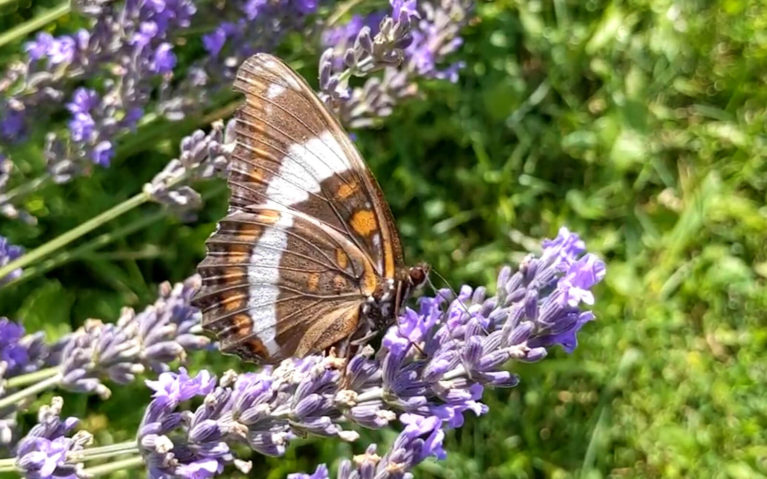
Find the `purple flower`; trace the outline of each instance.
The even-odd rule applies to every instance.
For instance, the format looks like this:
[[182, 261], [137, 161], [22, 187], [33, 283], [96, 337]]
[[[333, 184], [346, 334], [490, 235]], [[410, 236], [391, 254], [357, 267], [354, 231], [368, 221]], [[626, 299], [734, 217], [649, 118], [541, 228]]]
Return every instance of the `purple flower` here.
[[24, 121], [25, 117], [23, 112], [9, 109], [4, 111], [0, 117], [0, 136], [7, 139], [14, 141], [19, 139], [19, 137], [24, 129]]
[[417, 5], [415, 0], [391, 0], [392, 12], [392, 17], [397, 21], [403, 22], [404, 21], [412, 21], [418, 19], [420, 15], [417, 10]]
[[174, 209], [182, 214], [202, 204], [202, 200], [197, 192], [187, 186], [177, 186], [183, 179], [185, 184], [192, 180], [210, 178], [222, 173], [228, 163], [227, 156], [232, 150], [234, 142], [232, 130], [234, 125], [234, 120], [225, 127], [222, 121], [213, 122], [210, 133], [206, 134], [200, 129], [181, 140], [179, 158], [173, 160], [144, 187], [144, 191], [151, 195], [152, 199]]
[[131, 308], [124, 308], [117, 324], [106, 324], [94, 319], [86, 321], [84, 326], [69, 336], [63, 351], [60, 366], [62, 378], [60, 384], [62, 388], [75, 392], [94, 393], [106, 398], [111, 392], [103, 383], [106, 378], [119, 384], [126, 384], [134, 380], [136, 375], [150, 369], [159, 372], [168, 371], [170, 361], [184, 360], [188, 351], [204, 349], [210, 341], [201, 335], [200, 314], [197, 309], [190, 306], [191, 297], [200, 286], [199, 277], [195, 276], [172, 287], [167, 282], [160, 285], [160, 296], [156, 302], [137, 315]]
[[54, 397], [50, 406], [41, 406], [38, 416], [38, 424], [34, 426], [26, 436], [19, 441], [16, 452], [16, 465], [23, 473], [25, 477], [38, 479], [57, 477], [75, 477], [78, 464], [68, 462], [68, 453], [82, 450], [92, 439], [91, 434], [80, 432], [71, 437], [67, 436], [78, 423], [77, 418], [71, 417], [61, 420], [60, 415], [63, 403], [60, 397]]
[[0, 376], [10, 377], [22, 370], [29, 362], [29, 355], [26, 347], [20, 341], [24, 335], [24, 328], [19, 324], [11, 321], [4, 317], [0, 317]]
[[185, 368], [181, 368], [178, 374], [171, 372], [162, 373], [156, 381], [147, 380], [146, 383], [149, 388], [155, 391], [153, 395], [154, 398], [161, 398], [171, 404], [176, 404], [196, 396], [209, 394], [215, 386], [216, 380], [209, 372], [204, 370], [194, 377], [190, 377]]
[[314, 473], [310, 474], [300, 473], [296, 473], [288, 474], [287, 479], [329, 479], [329, 472], [327, 466], [324, 464], [320, 464], [316, 469]]
[[[6, 238], [0, 235], [0, 266], [4, 266], [22, 255], [24, 250], [18, 246], [10, 244]], [[22, 272], [21, 268], [19, 268], [14, 270], [6, 276], [0, 279], [0, 287], [3, 284], [20, 276]]]
[[223, 26], [219, 26], [214, 32], [202, 36], [203, 45], [207, 52], [213, 56], [217, 56], [221, 50], [226, 40], [227, 36], [226, 30]]
[[146, 21], [141, 23], [138, 31], [132, 36], [131, 43], [140, 49], [150, 44], [153, 39], [158, 36], [158, 25], [153, 21]]
[[43, 32], [39, 32], [34, 41], [29, 42], [24, 45], [24, 49], [28, 55], [29, 59], [32, 61], [36, 61], [46, 56], [53, 43], [53, 38], [49, 33]]
[[168, 43], [162, 43], [157, 48], [154, 54], [153, 65], [152, 69], [155, 73], [159, 73], [163, 74], [171, 72], [176, 63], [176, 58], [172, 50], [172, 46]]
[[67, 108], [72, 114], [83, 113], [88, 113], [99, 104], [100, 99], [98, 94], [93, 90], [81, 87], [75, 90], [71, 102], [67, 103]]
[[[108, 166], [114, 156], [114, 149], [110, 141], [105, 140], [98, 143], [93, 150], [91, 154], [92, 162], [100, 166]], [[73, 133], [73, 139], [75, 138]]]
[[[423, 1], [417, 4], [414, 0], [391, 0], [391, 15], [383, 17], [377, 26], [370, 23], [371, 17], [364, 19], [356, 15], [346, 24], [326, 31], [323, 37], [325, 44], [330, 47], [320, 59], [320, 81], [321, 97], [349, 127], [368, 127], [390, 114], [397, 102], [416, 95], [419, 90], [417, 83], [419, 78], [444, 79], [455, 82], [464, 63], [456, 62], [444, 66], [446, 58], [461, 46], [460, 30], [468, 21], [473, 2], [465, 0], [455, 0], [432, 2]], [[349, 78], [353, 76], [367, 76], [374, 71], [383, 69], [383, 76], [369, 78], [362, 87], [349, 88]]]

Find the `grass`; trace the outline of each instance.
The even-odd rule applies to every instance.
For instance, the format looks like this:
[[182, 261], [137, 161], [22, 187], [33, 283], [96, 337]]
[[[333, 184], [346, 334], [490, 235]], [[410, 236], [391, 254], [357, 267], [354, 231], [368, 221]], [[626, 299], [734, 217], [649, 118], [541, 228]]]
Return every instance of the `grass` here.
[[[490, 284], [501, 264], [518, 261], [543, 236], [551, 237], [562, 224], [581, 233], [589, 247], [609, 263], [605, 282], [596, 292], [597, 321], [583, 328], [578, 349], [571, 355], [559, 352], [537, 365], [513, 366], [523, 380], [515, 390], [488, 393], [489, 416], [473, 419], [447, 439], [448, 460], [422, 465], [419, 478], [586, 477], [767, 477], [767, 320], [767, 206], [767, 87], [767, 7], [757, 1], [581, 1], [525, 2], [507, 0], [481, 4], [466, 34], [461, 57], [467, 65], [457, 86], [438, 82], [423, 85], [423, 99], [401, 106], [381, 130], [359, 132], [359, 145], [390, 200], [411, 261], [426, 260], [453, 283]], [[225, 195], [216, 194], [193, 223], [169, 217], [119, 237], [102, 250], [88, 251], [66, 264], [0, 294], [3, 314], [24, 319], [28, 329], [58, 334], [90, 317], [116, 318], [121, 305], [141, 306], [152, 300], [157, 282], [189, 276], [202, 254], [202, 242], [224, 210]], [[173, 153], [181, 132], [168, 129], [163, 141], [140, 148], [115, 167], [29, 197], [27, 207], [41, 219], [37, 226], [5, 224], [2, 231], [19, 244], [36, 245], [77, 225], [135, 193]], [[99, 441], [129, 439], [138, 421], [137, 414], [118, 415], [147, 392], [138, 386], [118, 390], [110, 401], [71, 396], [70, 413], [83, 415]], [[314, 441], [291, 450], [285, 459], [265, 460], [256, 469], [260, 477], [276, 477], [351, 453], [347, 445]], [[109, 227], [117, 231], [156, 210], [150, 206], [123, 216]], [[221, 364], [221, 358], [197, 357], [198, 364]], [[388, 433], [369, 433], [369, 440], [386, 441]]]

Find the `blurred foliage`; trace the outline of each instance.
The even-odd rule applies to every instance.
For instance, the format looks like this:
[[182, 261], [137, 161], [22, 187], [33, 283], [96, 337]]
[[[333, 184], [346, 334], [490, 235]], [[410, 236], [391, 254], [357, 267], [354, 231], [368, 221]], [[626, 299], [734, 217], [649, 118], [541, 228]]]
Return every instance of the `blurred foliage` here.
[[[586, 326], [575, 354], [556, 353], [540, 364], [513, 367], [522, 377], [521, 385], [512, 391], [488, 391], [489, 416], [470, 420], [447, 438], [448, 460], [423, 464], [417, 476], [429, 478], [626, 477], [767, 477], [767, 287], [767, 167], [767, 87], [767, 5], [760, 1], [585, 0], [501, 1], [480, 4], [466, 35], [461, 57], [467, 65], [457, 86], [436, 82], [422, 85], [423, 99], [400, 106], [380, 131], [358, 131], [358, 143], [391, 202], [410, 261], [427, 260], [455, 286], [463, 282], [491, 285], [500, 264], [515, 263], [563, 224], [582, 234], [589, 248], [608, 261], [608, 276], [597, 292], [597, 321]], [[196, 221], [185, 222], [163, 215], [102, 249], [77, 255], [70, 262], [0, 295], [0, 305], [7, 316], [23, 318], [28, 329], [46, 329], [52, 337], [90, 317], [116, 318], [122, 305], [141, 307], [153, 300], [158, 282], [188, 277], [203, 254], [203, 242], [226, 207], [221, 185], [206, 185], [210, 199]], [[195, 125], [162, 125], [162, 141], [142, 141], [109, 169], [29, 197], [27, 207], [41, 219], [38, 226], [4, 225], [4, 233], [17, 243], [32, 246], [61, 233], [135, 193], [176, 151], [179, 138]], [[70, 413], [83, 415], [101, 444], [131, 438], [141, 415], [134, 405], [148, 392], [138, 385], [117, 390], [110, 401], [71, 396]], [[363, 450], [364, 442], [350, 446], [327, 440], [310, 442], [290, 450], [285, 459], [258, 459], [255, 476], [274, 478]], [[151, 205], [109, 224], [114, 232], [156, 212]], [[193, 359], [197, 366], [222, 367], [236, 362], [210, 354]], [[392, 433], [364, 432], [363, 439], [389, 443]], [[313, 62], [304, 57], [303, 72], [310, 75]]]

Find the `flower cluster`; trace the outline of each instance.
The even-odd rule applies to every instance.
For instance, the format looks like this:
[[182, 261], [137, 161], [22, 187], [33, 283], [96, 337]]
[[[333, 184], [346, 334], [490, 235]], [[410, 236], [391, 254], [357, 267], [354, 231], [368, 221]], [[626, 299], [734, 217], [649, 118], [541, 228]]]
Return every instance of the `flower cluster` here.
[[226, 167], [229, 163], [228, 154], [232, 151], [234, 144], [233, 131], [234, 121], [230, 121], [225, 128], [223, 122], [217, 120], [212, 126], [210, 133], [206, 134], [200, 129], [181, 140], [179, 158], [171, 160], [162, 171], [155, 176], [152, 181], [144, 185], [144, 191], [150, 195], [153, 200], [170, 207], [180, 212], [185, 212], [201, 205], [202, 201], [199, 194], [188, 186], [179, 184], [194, 180], [211, 178], [225, 171]]
[[[49, 169], [58, 181], [64, 181], [87, 168], [87, 164], [107, 165], [115, 153], [115, 136], [135, 127], [144, 112], [157, 82], [167, 85], [176, 62], [171, 41], [173, 34], [189, 25], [196, 8], [190, 0], [165, 0], [154, 2], [127, 1], [120, 7], [105, 4], [97, 9], [85, 9], [84, 13], [95, 14], [92, 30], [82, 29], [73, 34], [54, 37], [43, 31], [25, 45], [28, 61], [11, 69], [0, 84], [0, 91], [6, 98], [1, 106], [0, 133], [5, 140], [16, 141], [22, 138], [29, 122], [64, 102], [70, 114], [68, 125], [70, 142], [62, 146], [60, 137], [48, 142], [48, 150], [65, 151], [65, 156], [49, 154]], [[103, 78], [95, 87], [79, 87], [70, 94], [66, 87], [74, 80], [92, 78], [96, 76]]]
[[[408, 471], [429, 457], [444, 458], [443, 440], [448, 429], [462, 426], [465, 413], [480, 415], [489, 411], [481, 401], [485, 387], [512, 387], [519, 379], [505, 368], [509, 360], [536, 361], [546, 356], [548, 348], [558, 344], [570, 352], [576, 345], [576, 332], [594, 316], [580, 307], [594, 302], [591, 288], [604, 277], [605, 265], [592, 254], [585, 253], [583, 241], [563, 228], [554, 240], [544, 242], [541, 256], [527, 258], [514, 274], [508, 266], [499, 272], [496, 295], [488, 296], [483, 288], [463, 287], [456, 298], [447, 289], [420, 300], [418, 311], [407, 308], [385, 335], [378, 353], [366, 346], [348, 361], [332, 355], [290, 359], [256, 373], [237, 374], [231, 371], [218, 378], [204, 370], [192, 377], [182, 368], [178, 374], [167, 370], [167, 363], [187, 351], [205, 346], [206, 342], [196, 335], [200, 313], [189, 306], [190, 297], [199, 285], [197, 277], [173, 288], [164, 284], [159, 302], [137, 316], [127, 311], [115, 327], [92, 324], [70, 337], [62, 355], [60, 384], [76, 391], [107, 393], [100, 380], [105, 375], [122, 384], [146, 366], [162, 372], [156, 381], [146, 381], [153, 393], [135, 440], [120, 447], [108, 446], [112, 452], [141, 454], [151, 477], [211, 477], [222, 473], [228, 465], [247, 473], [252, 465], [240, 455], [243, 445], [263, 455], [283, 455], [292, 439], [312, 435], [355, 441], [360, 436], [352, 427], [382, 428], [398, 422], [402, 430], [386, 454], [378, 456], [376, 445], [370, 445], [364, 454], [340, 463], [338, 478], [411, 478]], [[91, 437], [84, 431], [68, 437], [77, 420], [60, 418], [61, 402], [55, 399], [53, 407], [41, 410], [40, 424], [18, 443], [13, 466], [30, 477], [47, 477], [71, 474], [86, 478], [84, 449]], [[8, 322], [1, 323], [10, 339], [2, 345], [3, 356], [18, 366], [28, 361], [15, 347], [22, 332]], [[312, 475], [296, 474], [295, 478], [327, 478], [327, 466], [320, 466]], [[7, 470], [9, 460], [0, 460], [0, 470]]]
[[[399, 101], [416, 95], [418, 91], [416, 80], [420, 78], [435, 78], [457, 82], [457, 73], [464, 64], [457, 62], [442, 68], [444, 61], [463, 44], [459, 32], [468, 22], [473, 3], [463, 0], [444, 0], [432, 3], [409, 0], [391, 0], [392, 11], [388, 16], [377, 12], [364, 17], [355, 15], [346, 24], [326, 30], [322, 38], [327, 48], [319, 62], [321, 97], [347, 125], [354, 127], [366, 127], [391, 114], [393, 106]], [[348, 81], [354, 76], [369, 76], [370, 72], [383, 69], [382, 77], [370, 77], [361, 87], [351, 88]]]
[[[22, 255], [23, 251], [21, 247], [10, 244], [6, 238], [0, 235], [0, 266], [4, 266], [12, 261]], [[7, 282], [19, 277], [22, 273], [22, 269], [15, 269], [10, 274], [0, 278], [0, 286]]]
[[250, 56], [259, 51], [273, 51], [288, 32], [304, 30], [312, 25], [307, 25], [307, 17], [315, 12], [318, 6], [318, 0], [237, 0], [228, 2], [213, 3], [210, 11], [205, 12], [206, 18], [214, 18], [220, 20], [213, 30], [201, 36], [203, 47], [208, 54], [190, 66], [185, 77], [177, 87], [162, 96], [159, 107], [163, 114], [171, 118], [179, 117], [197, 108], [201, 104], [206, 104], [223, 89], [229, 90], [239, 65]]
[[76, 392], [95, 393], [106, 399], [111, 392], [102, 382], [105, 377], [118, 384], [126, 384], [135, 380], [135, 375], [143, 372], [148, 368], [157, 372], [166, 371], [170, 362], [177, 359], [184, 360], [188, 351], [201, 350], [209, 344], [208, 338], [201, 335], [199, 310], [190, 306], [191, 298], [201, 286], [199, 276], [194, 276], [172, 288], [168, 282], [161, 284], [159, 299], [139, 314], [135, 314], [131, 308], [124, 308], [117, 323], [104, 323], [98, 320], [88, 320], [86, 324], [68, 337], [62, 353], [59, 385], [65, 389]]
[[61, 397], [54, 397], [50, 406], [41, 407], [38, 414], [38, 424], [34, 426], [26, 436], [19, 441], [16, 452], [16, 465], [19, 471], [29, 478], [74, 477], [81, 468], [80, 464], [72, 464], [70, 458], [72, 453], [83, 450], [92, 441], [92, 436], [85, 431], [79, 431], [69, 438], [68, 435], [79, 422], [78, 418], [70, 417], [62, 420], [60, 416], [63, 403]]
[[[155, 393], [143, 419], [139, 437], [141, 450], [154, 478], [194, 472], [205, 478], [221, 472], [226, 465], [234, 464], [245, 471], [249, 465], [237, 459], [233, 445], [241, 443], [262, 454], [282, 455], [292, 439], [310, 434], [356, 441], [358, 434], [344, 425], [351, 422], [368, 428], [383, 428], [397, 419], [405, 428], [385, 460], [360, 465], [361, 470], [378, 471], [374, 477], [399, 477], [429, 456], [444, 457], [441, 446], [445, 429], [462, 426], [465, 412], [481, 415], [488, 411], [481, 399], [485, 387], [512, 387], [519, 379], [504, 368], [508, 360], [537, 361], [546, 356], [548, 347], [560, 345], [570, 352], [575, 346], [575, 335], [584, 323], [594, 318], [592, 312], [580, 310], [580, 303], [592, 303], [590, 289], [604, 277], [604, 264], [591, 254], [584, 254], [582, 241], [564, 228], [555, 240], [545, 242], [542, 257], [529, 257], [515, 274], [505, 267], [498, 276], [498, 294], [488, 298], [483, 288], [463, 287], [458, 297], [449, 301], [450, 292], [441, 290], [436, 297], [422, 299], [418, 311], [407, 309], [385, 336], [382, 348], [375, 355], [368, 346], [347, 363], [330, 355], [284, 360], [277, 368], [237, 375], [229, 371], [219, 382], [205, 370], [194, 378], [185, 373], [163, 373], [158, 381], [148, 383]], [[202, 405], [193, 410], [184, 410], [180, 404], [195, 397], [202, 398]], [[341, 477], [370, 477], [353, 474], [351, 465], [343, 466]]]
[[[42, 357], [39, 350], [40, 346], [39, 340], [41, 333], [30, 336], [25, 335], [25, 331], [22, 325], [12, 321], [5, 317], [0, 317], [0, 378], [6, 378], [34, 370], [40, 365], [36, 364]], [[0, 392], [2, 392], [2, 385], [0, 385]]]
[[[26, 334], [23, 325], [0, 316], [0, 396], [4, 396], [8, 389], [6, 382], [10, 378], [35, 371], [46, 364], [51, 357], [52, 351], [44, 341], [44, 336], [42, 332], [31, 334]], [[13, 442], [17, 427], [16, 414], [16, 407], [0, 407], [0, 451], [5, 450], [7, 446]]]

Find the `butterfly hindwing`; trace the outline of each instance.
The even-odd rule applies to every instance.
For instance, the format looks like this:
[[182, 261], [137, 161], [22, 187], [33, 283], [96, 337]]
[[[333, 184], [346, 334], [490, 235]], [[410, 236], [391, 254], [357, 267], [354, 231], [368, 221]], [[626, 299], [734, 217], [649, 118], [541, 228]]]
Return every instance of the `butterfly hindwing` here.
[[265, 362], [274, 362], [292, 355], [302, 355], [323, 350], [356, 329], [361, 301], [375, 290], [377, 280], [371, 262], [343, 235], [303, 213], [274, 204], [247, 207], [232, 212], [220, 222], [218, 230], [208, 240], [208, 255], [198, 267], [203, 279], [203, 286], [195, 300], [203, 315], [203, 327], [220, 335], [222, 349]]

